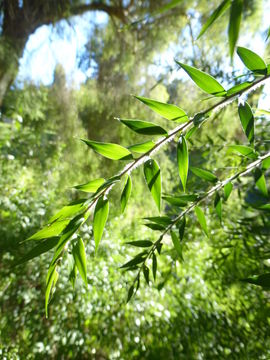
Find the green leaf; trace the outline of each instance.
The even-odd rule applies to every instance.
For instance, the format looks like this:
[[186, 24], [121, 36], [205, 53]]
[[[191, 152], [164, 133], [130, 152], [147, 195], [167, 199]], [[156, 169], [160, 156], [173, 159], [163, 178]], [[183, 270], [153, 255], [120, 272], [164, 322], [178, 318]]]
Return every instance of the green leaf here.
[[97, 254], [98, 247], [103, 234], [104, 228], [108, 217], [109, 209], [109, 204], [108, 199], [104, 199], [102, 196], [97, 202], [94, 213], [93, 228], [95, 244], [95, 251]]
[[77, 276], [77, 267], [74, 261], [75, 260], [73, 260], [71, 269], [69, 275], [69, 281], [71, 282], [73, 289], [74, 289]]
[[178, 65], [180, 65], [183, 69], [200, 88], [207, 93], [217, 96], [224, 96], [226, 93], [225, 89], [222, 86], [219, 82], [210, 75], [197, 69], [193, 67], [176, 61]]
[[114, 176], [105, 181], [97, 190], [96, 193], [100, 193], [103, 190], [109, 187], [110, 185], [115, 184], [115, 183], [120, 181], [121, 180], [121, 176], [117, 175], [118, 176]]
[[22, 264], [30, 260], [41, 255], [42, 254], [47, 252], [56, 246], [59, 240], [59, 238], [57, 237], [51, 237], [53, 238], [49, 238], [41, 242], [27, 253], [27, 254], [20, 259], [13, 265], [16, 266]]
[[174, 8], [180, 4], [180, 3], [184, 1], [182, 0], [173, 0], [171, 1], [167, 4], [158, 8], [154, 13], [155, 14], [161, 14], [170, 10]]
[[233, 188], [233, 184], [231, 182], [227, 183], [224, 187], [224, 197], [225, 201], [227, 201], [231, 193]]
[[183, 241], [185, 231], [186, 221], [186, 217], [184, 216], [181, 221], [179, 225], [179, 233], [180, 241]]
[[258, 154], [255, 152], [254, 148], [243, 145], [232, 145], [227, 148], [230, 150], [232, 150], [237, 152], [251, 159], [256, 159], [258, 158]]
[[173, 244], [178, 256], [181, 260], [182, 261], [183, 261], [182, 248], [181, 244], [179, 239], [175, 233], [176, 232], [171, 231], [171, 237]]
[[83, 240], [79, 237], [73, 247], [72, 252], [74, 259], [74, 261], [83, 280], [87, 287], [88, 284], [87, 281], [87, 275], [86, 256], [85, 249], [84, 245]]
[[261, 109], [256, 109], [255, 114], [255, 116], [261, 116], [265, 115], [266, 116], [270, 116], [270, 112], [269, 110]]
[[105, 179], [101, 178], [97, 178], [99, 179], [96, 179], [84, 184], [74, 186], [74, 188], [76, 188], [78, 190], [89, 193], [95, 193], [99, 188], [105, 181]]
[[166, 227], [163, 225], [162, 225], [155, 223], [145, 223], [144, 225], [149, 228], [155, 231], [161, 231], [165, 230]]
[[134, 287], [135, 286], [131, 285], [128, 291], [128, 294], [126, 303], [128, 303], [132, 297], [134, 293]]
[[146, 281], [147, 285], [149, 285], [149, 269], [145, 264], [143, 267], [143, 271], [144, 277]]
[[260, 169], [256, 168], [255, 171], [255, 180], [257, 188], [260, 190], [263, 195], [267, 197], [268, 195], [268, 191], [265, 178], [263, 173]]
[[194, 209], [196, 215], [201, 227], [203, 231], [207, 237], [209, 236], [208, 231], [206, 219], [204, 214], [201, 208], [197, 206]]
[[155, 160], [152, 159], [148, 159], [144, 164], [144, 174], [147, 185], [158, 208], [159, 212], [160, 211], [161, 205], [161, 177], [160, 170], [159, 166]]
[[147, 240], [138, 240], [136, 241], [126, 242], [125, 244], [131, 245], [137, 247], [141, 247], [143, 248], [152, 246], [154, 244], [151, 241]]
[[197, 40], [201, 37], [212, 24], [225, 12], [230, 5], [231, 0], [224, 0], [211, 14], [209, 18], [208, 18], [206, 22], [203, 26], [197, 38]]
[[252, 51], [246, 48], [242, 47], [237, 47], [237, 53], [244, 64], [248, 69], [254, 72], [262, 74], [266, 74], [267, 72], [267, 67], [264, 61], [259, 55]]
[[128, 175], [125, 183], [124, 188], [121, 195], [121, 210], [122, 214], [124, 212], [129, 198], [131, 193], [132, 188], [132, 184], [130, 176]]
[[151, 122], [144, 121], [140, 120], [122, 119], [119, 119], [122, 123], [135, 132], [139, 134], [146, 135], [168, 135], [167, 131], [161, 127]]
[[132, 145], [128, 147], [129, 150], [138, 153], [144, 153], [150, 151], [155, 145], [156, 144], [152, 141], [148, 141], [146, 142], [140, 143]]
[[86, 203], [87, 200], [85, 199], [80, 199], [75, 201], [65, 206], [58, 212], [52, 217], [50, 218], [49, 223], [51, 223], [57, 220], [57, 221], [66, 219], [72, 217], [76, 214], [85, 210], [87, 206]]
[[109, 159], [116, 160], [128, 160], [133, 159], [132, 155], [129, 150], [117, 144], [99, 142], [82, 139], [80, 139], [84, 142], [91, 148], [96, 152], [105, 157]]
[[238, 39], [241, 20], [243, 7], [243, 0], [233, 0], [231, 7], [228, 31], [229, 43], [230, 53], [230, 57], [233, 58], [234, 50]]
[[222, 219], [222, 200], [218, 192], [216, 192], [216, 194], [214, 202], [215, 209], [221, 223]]
[[266, 169], [270, 168], [270, 157], [269, 157], [265, 159], [264, 159], [262, 163], [262, 169], [264, 170], [268, 170]]
[[259, 275], [255, 275], [255, 276], [249, 278], [243, 279], [241, 281], [256, 285], [263, 287], [268, 288], [270, 287], [270, 273], [266, 273], [266, 274]]
[[181, 123], [187, 122], [188, 120], [187, 113], [186, 115], [185, 111], [178, 107], [176, 105], [163, 103], [155, 100], [143, 97], [137, 96], [134, 97], [138, 99], [138, 100], [142, 102], [146, 105], [152, 110], [161, 116], [169, 120], [175, 121]]
[[162, 199], [164, 199], [164, 200], [172, 205], [180, 207], [183, 207], [187, 205], [187, 201], [181, 198], [183, 197], [179, 196], [181, 197], [175, 196], [164, 195], [163, 197], [162, 195]]
[[253, 82], [243, 82], [245, 83], [238, 84], [234, 86], [227, 90], [227, 92], [226, 96], [231, 96], [243, 90], [244, 90], [249, 87], [252, 83]]
[[157, 224], [165, 226], [165, 227], [171, 224], [171, 219], [167, 216], [160, 216], [156, 217], [147, 217], [142, 219], [147, 220], [151, 222], [157, 223]]
[[238, 109], [238, 111], [242, 127], [246, 136], [251, 144], [254, 144], [254, 117], [251, 109], [248, 103], [246, 102], [243, 104], [239, 104]]
[[120, 267], [122, 268], [127, 268], [132, 267], [141, 263], [144, 261], [147, 255], [147, 253], [145, 252], [143, 252], [139, 254], [131, 260], [126, 263], [125, 264]]
[[54, 288], [59, 276], [55, 265], [53, 269], [50, 273], [50, 275], [46, 283], [45, 300], [45, 310], [46, 318], [48, 318], [48, 306], [50, 299], [50, 295], [53, 289]]
[[51, 224], [46, 226], [42, 229], [27, 239], [28, 240], [40, 240], [48, 238], [53, 237], [59, 236], [66, 227], [70, 221], [71, 220], [62, 220], [54, 222]]
[[182, 184], [184, 192], [186, 191], [186, 185], [188, 174], [189, 159], [187, 142], [184, 136], [180, 136], [179, 141], [177, 147], [177, 158], [179, 174]]
[[210, 171], [194, 167], [190, 167], [190, 169], [194, 175], [195, 175], [207, 181], [214, 183], [218, 181], [218, 178], [213, 174]]
[[154, 280], [156, 279], [157, 265], [157, 259], [155, 253], [153, 253], [152, 256], [152, 271]]

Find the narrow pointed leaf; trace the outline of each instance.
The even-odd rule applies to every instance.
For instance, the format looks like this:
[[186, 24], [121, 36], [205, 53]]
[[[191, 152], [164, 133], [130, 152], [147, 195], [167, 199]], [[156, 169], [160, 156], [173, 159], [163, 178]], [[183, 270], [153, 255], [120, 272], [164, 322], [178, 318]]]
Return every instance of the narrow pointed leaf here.
[[138, 153], [146, 153], [146, 152], [151, 150], [155, 145], [156, 144], [152, 141], [147, 141], [147, 142], [135, 144], [128, 147], [129, 150]]
[[207, 237], [209, 236], [208, 233], [208, 231], [206, 219], [204, 213], [200, 207], [196, 206], [194, 209], [196, 215], [201, 227], [203, 231]]
[[263, 195], [267, 197], [268, 195], [268, 191], [264, 174], [263, 173], [260, 169], [256, 168], [255, 171], [255, 180], [257, 188], [260, 190]]
[[255, 275], [255, 276], [249, 278], [243, 279], [241, 281], [256, 285], [267, 288], [270, 288], [270, 273], [266, 273], [266, 274], [259, 275]]
[[243, 82], [245, 83], [238, 84], [234, 86], [227, 90], [227, 92], [226, 96], [231, 96], [243, 90], [244, 90], [249, 87], [252, 83], [253, 82]]
[[225, 12], [230, 5], [231, 1], [232, 0], [224, 0], [211, 14], [209, 18], [208, 18], [206, 22], [203, 26], [197, 38], [197, 40], [201, 37], [212, 24]]
[[125, 244], [131, 245], [137, 247], [141, 247], [143, 248], [152, 246], [154, 244], [151, 241], [147, 240], [138, 240], [136, 241], [126, 242]]
[[179, 228], [179, 233], [180, 241], [183, 241], [185, 231], [186, 221], [186, 217], [184, 216], [180, 223]]
[[77, 200], [65, 206], [52, 217], [50, 218], [49, 223], [51, 223], [57, 220], [57, 221], [66, 219], [72, 217], [77, 214], [81, 212], [86, 209], [86, 199], [79, 199], [81, 200]]
[[96, 152], [105, 157], [112, 160], [129, 160], [133, 158], [132, 155], [129, 150], [117, 144], [92, 141], [83, 139], [80, 139], [84, 142], [91, 148]]
[[58, 273], [56, 269], [56, 267], [55, 265], [53, 269], [51, 272], [48, 280], [46, 285], [45, 298], [45, 310], [46, 318], [48, 318], [48, 306], [50, 299], [51, 293], [58, 279]]
[[227, 183], [224, 187], [224, 197], [225, 201], [227, 201], [231, 193], [233, 188], [233, 184], [231, 182]]
[[151, 159], [150, 159], [144, 163], [144, 174], [147, 185], [158, 208], [159, 212], [160, 211], [161, 205], [161, 177], [160, 170], [159, 166], [155, 160]]
[[264, 159], [262, 163], [262, 169], [266, 170], [270, 168], [270, 157], [269, 157], [265, 159]]
[[73, 247], [72, 252], [74, 259], [74, 261], [83, 280], [87, 287], [87, 275], [86, 256], [85, 249], [84, 245], [83, 240], [79, 237]]
[[193, 67], [176, 61], [178, 65], [180, 65], [183, 69], [200, 88], [207, 93], [217, 96], [224, 96], [226, 93], [225, 89], [222, 86], [217, 80], [210, 75], [204, 72]]
[[147, 227], [155, 231], [164, 231], [166, 227], [166, 226], [155, 223], [145, 223], [147, 224], [143, 224]]
[[210, 171], [194, 167], [190, 167], [190, 169], [194, 175], [195, 175], [207, 181], [214, 183], [218, 181], [218, 178], [213, 174]]
[[167, 131], [160, 126], [157, 125], [151, 122], [144, 121], [140, 120], [122, 119], [120, 119], [121, 123], [122, 123], [135, 132], [139, 134], [146, 135], [168, 135]]
[[246, 102], [243, 104], [239, 104], [238, 109], [238, 111], [242, 127], [246, 136], [251, 144], [254, 144], [254, 117], [251, 109], [248, 103]]
[[188, 148], [186, 140], [184, 136], [180, 136], [179, 141], [177, 147], [177, 158], [179, 174], [182, 184], [184, 192], [186, 191], [186, 185], [188, 174], [189, 161]]
[[152, 271], [154, 280], [156, 279], [157, 265], [157, 259], [155, 253], [153, 253], [152, 258]]
[[128, 294], [126, 303], [128, 303], [131, 299], [134, 293], [134, 287], [135, 286], [131, 285], [128, 291]]
[[233, 58], [234, 51], [238, 38], [241, 21], [243, 6], [243, 0], [233, 0], [231, 7], [230, 14], [229, 25], [228, 29], [229, 45], [230, 53], [230, 57]]
[[259, 55], [252, 51], [246, 48], [242, 47], [237, 47], [237, 53], [244, 64], [248, 69], [254, 72], [265, 74], [267, 73], [267, 67], [264, 61]]
[[143, 267], [143, 272], [145, 280], [148, 286], [149, 284], [149, 269], [145, 264]]
[[98, 189], [105, 181], [105, 179], [101, 178], [97, 179], [96, 179], [84, 184], [74, 186], [76, 189], [81, 191], [91, 193], [95, 193]]
[[75, 284], [77, 276], [77, 267], [74, 261], [73, 264], [73, 265], [70, 271], [69, 276], [69, 281], [71, 282], [73, 289], [75, 288]]
[[148, 255], [147, 254], [146, 252], [143, 252], [139, 254], [131, 260], [126, 263], [120, 267], [123, 268], [127, 268], [132, 267], [141, 263], [146, 259], [144, 258]]
[[127, 179], [125, 183], [124, 188], [121, 195], [121, 210], [122, 214], [124, 212], [129, 198], [131, 193], [132, 188], [132, 184], [130, 176], [127, 176]]
[[258, 154], [254, 151], [254, 148], [248, 146], [242, 145], [232, 145], [227, 148], [230, 150], [232, 150], [238, 152], [238, 153], [251, 159], [256, 159], [258, 158]]
[[96, 205], [94, 213], [93, 228], [95, 244], [95, 251], [97, 254], [98, 247], [103, 234], [104, 228], [108, 217], [109, 209], [109, 204], [108, 200], [101, 197], [98, 201]]
[[60, 220], [62, 221], [57, 221], [53, 223], [50, 225], [46, 226], [42, 229], [27, 239], [28, 240], [40, 240], [52, 237], [59, 236], [66, 227], [70, 221], [71, 220]]
[[214, 202], [215, 209], [220, 221], [222, 221], [222, 200], [218, 192], [217, 191]]
[[161, 116], [169, 120], [170, 120], [181, 123], [187, 122], [188, 120], [187, 113], [186, 115], [185, 111], [175, 105], [171, 104], [164, 103], [151, 99], [139, 96], [135, 96], [138, 100], [142, 102], [146, 105], [152, 110]]
[[159, 216], [157, 217], [147, 217], [143, 219], [146, 220], [147, 220], [151, 222], [157, 223], [157, 224], [165, 226], [165, 227], [171, 224], [171, 219], [167, 216]]
[[182, 262], [183, 258], [182, 251], [182, 246], [178, 237], [175, 233], [176, 232], [171, 231], [171, 237], [173, 244], [178, 256], [181, 260]]

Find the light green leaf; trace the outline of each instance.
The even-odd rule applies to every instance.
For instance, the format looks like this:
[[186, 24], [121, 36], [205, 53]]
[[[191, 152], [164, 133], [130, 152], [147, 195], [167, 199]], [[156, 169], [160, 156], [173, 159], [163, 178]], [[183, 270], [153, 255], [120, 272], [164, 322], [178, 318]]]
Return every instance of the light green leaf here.
[[75, 188], [81, 191], [89, 193], [95, 193], [99, 188], [105, 181], [105, 179], [103, 178], [99, 178], [97, 179], [96, 179], [84, 184], [74, 186], [74, 188]]
[[123, 119], [119, 119], [122, 123], [135, 132], [139, 134], [146, 135], [168, 135], [167, 131], [160, 126], [157, 125], [151, 122], [150, 122], [139, 120]]
[[164, 103], [151, 99], [139, 96], [135, 96], [135, 97], [146, 105], [152, 110], [161, 116], [169, 120], [175, 121], [181, 123], [187, 122], [188, 120], [187, 113], [186, 115], [185, 111], [175, 105], [171, 104]]
[[144, 163], [144, 174], [147, 185], [158, 208], [159, 212], [160, 211], [161, 205], [161, 177], [160, 170], [159, 166], [155, 160], [151, 159], [150, 159]]
[[58, 279], [58, 273], [56, 269], [56, 266], [54, 266], [51, 270], [48, 278], [46, 283], [45, 300], [45, 310], [46, 318], [48, 318], [48, 306], [50, 299], [50, 295]]
[[51, 237], [53, 238], [49, 238], [41, 242], [36, 246], [32, 249], [24, 256], [15, 263], [15, 266], [22, 264], [32, 259], [41, 255], [42, 254], [47, 252], [56, 246], [59, 240], [59, 238], [55, 237]]
[[66, 219], [72, 217], [76, 214], [85, 210], [87, 206], [86, 203], [87, 200], [85, 199], [80, 199], [75, 201], [65, 206], [58, 212], [52, 217], [50, 218], [49, 223], [51, 223], [57, 220], [57, 221]]
[[57, 221], [51, 224], [46, 226], [42, 229], [27, 239], [28, 240], [40, 240], [48, 238], [53, 237], [59, 236], [66, 227], [70, 221], [71, 220], [65, 219], [67, 220], [63, 220]]
[[204, 213], [200, 207], [196, 206], [194, 209], [196, 215], [201, 227], [203, 231], [207, 237], [209, 236], [208, 233], [208, 231], [206, 219]]
[[255, 114], [255, 116], [261, 116], [263, 115], [270, 116], [270, 112], [269, 110], [261, 109], [256, 109]]
[[243, 104], [239, 104], [238, 109], [238, 111], [242, 127], [246, 136], [251, 144], [254, 144], [254, 117], [251, 109], [248, 103], [246, 102]]
[[105, 157], [114, 160], [128, 160], [133, 159], [132, 155], [129, 150], [117, 144], [99, 142], [82, 139], [80, 139], [84, 142], [91, 148], [96, 152]]
[[109, 209], [109, 204], [108, 200], [101, 197], [98, 201], [95, 208], [94, 215], [93, 227], [95, 244], [95, 251], [97, 254], [98, 247], [103, 234], [104, 228], [108, 217]]
[[178, 65], [180, 65], [183, 69], [200, 88], [207, 93], [217, 96], [222, 96], [226, 95], [226, 91], [225, 90], [219, 82], [210, 75], [195, 68], [191, 66], [176, 61]]
[[132, 184], [130, 176], [127, 176], [126, 182], [125, 183], [124, 188], [121, 195], [121, 210], [122, 214], [124, 212], [129, 198], [131, 193], [132, 188]]
[[190, 169], [194, 175], [195, 175], [201, 178], [210, 182], [214, 183], [218, 181], [218, 178], [213, 174], [210, 171], [194, 167], [190, 167]]
[[229, 43], [230, 53], [230, 57], [233, 58], [234, 50], [238, 39], [241, 20], [243, 7], [243, 0], [233, 0], [231, 7], [230, 13], [230, 17], [228, 31]]
[[244, 64], [248, 69], [252, 71], [257, 73], [266, 74], [267, 72], [267, 67], [264, 61], [259, 55], [252, 51], [246, 48], [242, 47], [237, 47], [237, 53]]
[[188, 174], [189, 161], [188, 148], [186, 140], [184, 136], [180, 136], [179, 141], [177, 147], [177, 158], [179, 174], [182, 184], [184, 192], [186, 191], [186, 185]]
[[183, 261], [182, 248], [182, 246], [178, 237], [175, 233], [174, 231], [169, 232], [171, 233], [171, 238], [175, 249], [177, 253], [177, 254], [181, 260], [182, 261]]
[[265, 178], [263, 173], [260, 169], [256, 168], [255, 171], [255, 180], [257, 188], [260, 190], [263, 195], [267, 197], [268, 195], [268, 191]]
[[155, 145], [156, 144], [152, 141], [148, 141], [146, 142], [140, 143], [132, 145], [128, 147], [129, 150], [138, 153], [144, 153], [152, 149]]
[[170, 10], [174, 8], [180, 4], [180, 3], [184, 1], [182, 0], [173, 0], [171, 1], [167, 4], [163, 6], [162, 6], [155, 11], [154, 14], [161, 14]]
[[216, 194], [214, 202], [215, 209], [221, 223], [222, 219], [222, 200], [218, 192], [216, 192]]
[[224, 0], [211, 14], [209, 18], [208, 18], [206, 22], [203, 26], [197, 38], [197, 40], [201, 37], [210, 26], [224, 13], [230, 5], [231, 1], [232, 0]]
[[224, 197], [225, 201], [227, 201], [231, 193], [233, 188], [233, 184], [231, 182], [227, 183], [224, 187]]
[[87, 275], [86, 256], [85, 249], [83, 241], [80, 237], [76, 240], [76, 242], [72, 249], [72, 253], [74, 258], [74, 261], [83, 280], [87, 287], [88, 284], [87, 281]]
[[265, 159], [264, 159], [262, 163], [262, 169], [264, 170], [268, 170], [266, 169], [270, 168], [270, 157], [269, 157]]
[[253, 82], [243, 82], [245, 83], [238, 84], [234, 86], [227, 90], [227, 92], [226, 96], [231, 96], [249, 87], [252, 83]]
[[258, 154], [255, 152], [254, 148], [243, 145], [232, 145], [227, 148], [230, 150], [235, 151], [251, 159], [256, 159], [258, 158]]

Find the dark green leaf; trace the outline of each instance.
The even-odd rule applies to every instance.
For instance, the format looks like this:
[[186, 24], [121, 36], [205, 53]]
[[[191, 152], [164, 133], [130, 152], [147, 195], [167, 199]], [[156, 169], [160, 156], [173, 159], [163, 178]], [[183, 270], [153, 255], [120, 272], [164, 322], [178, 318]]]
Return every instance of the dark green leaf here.
[[210, 75], [195, 68], [191, 66], [187, 65], [181, 63], [176, 61], [178, 65], [180, 65], [183, 69], [200, 88], [207, 93], [217, 96], [224, 96], [226, 93], [225, 89], [222, 86], [219, 82]]
[[177, 158], [179, 174], [182, 184], [184, 192], [186, 191], [186, 185], [188, 174], [189, 159], [187, 142], [184, 136], [180, 136], [179, 141], [177, 147]]
[[216, 194], [214, 202], [215, 209], [218, 216], [221, 222], [222, 220], [222, 200], [218, 192], [216, 192]]
[[134, 293], [134, 287], [135, 286], [131, 285], [128, 291], [128, 294], [126, 303], [128, 303], [132, 297]]
[[238, 111], [240, 119], [244, 132], [248, 139], [251, 144], [254, 144], [254, 117], [251, 109], [248, 103], [246, 102], [243, 104], [239, 104], [238, 109]]
[[197, 38], [197, 40], [201, 37], [210, 26], [223, 14], [230, 5], [231, 1], [232, 0], [224, 0], [211, 14], [209, 18], [208, 18], [206, 22], [203, 26]]
[[129, 198], [131, 193], [132, 188], [132, 184], [130, 176], [127, 176], [127, 177], [122, 194], [121, 195], [121, 210], [122, 214], [124, 212]]
[[80, 139], [84, 142], [91, 148], [96, 152], [105, 157], [114, 160], [128, 160], [133, 159], [132, 155], [129, 150], [117, 144], [99, 142], [82, 139]]
[[72, 252], [74, 259], [76, 265], [81, 276], [83, 280], [87, 287], [87, 274], [86, 257], [84, 244], [82, 239], [79, 237], [73, 247]]
[[138, 96], [134, 96], [146, 105], [152, 110], [163, 117], [169, 120], [175, 121], [181, 123], [187, 122], [188, 118], [185, 112], [185, 111], [178, 107], [176, 105], [163, 103], [158, 101], [143, 97]]
[[69, 274], [69, 281], [71, 282], [73, 289], [74, 289], [77, 276], [77, 268], [75, 263], [73, 259], [73, 262], [72, 267]]
[[248, 49], [243, 47], [237, 47], [237, 53], [246, 67], [250, 70], [257, 73], [266, 74], [267, 72], [267, 67], [264, 61], [259, 55]]
[[144, 135], [167, 135], [167, 131], [161, 127], [151, 122], [149, 122], [138, 120], [124, 119], [120, 119], [121, 122], [136, 133]]
[[208, 231], [206, 219], [204, 214], [201, 208], [197, 206], [194, 208], [195, 212], [195, 213], [197, 217], [201, 227], [207, 237], [209, 236], [208, 233]]
[[241, 281], [256, 285], [261, 286], [267, 288], [269, 288], [270, 286], [270, 273], [265, 273], [267, 274], [257, 275], [250, 278], [242, 279]]
[[179, 239], [175, 233], [176, 232], [171, 231], [171, 238], [175, 249], [177, 253], [177, 254], [181, 260], [182, 261], [183, 261], [182, 248], [182, 246]]
[[161, 178], [160, 169], [156, 161], [152, 159], [148, 159], [144, 164], [144, 174], [147, 185], [158, 208], [159, 212], [160, 211], [161, 205]]
[[164, 200], [172, 205], [180, 207], [183, 207], [187, 205], [187, 201], [181, 197], [175, 196], [164, 195], [163, 197], [162, 195], [162, 199], [164, 199]]
[[194, 167], [190, 167], [190, 169], [194, 175], [195, 175], [207, 181], [214, 183], [218, 181], [218, 178], [213, 174], [207, 170], [205, 170], [198, 168]]
[[230, 13], [230, 17], [228, 31], [229, 42], [230, 54], [231, 58], [233, 58], [234, 50], [238, 39], [241, 20], [243, 7], [243, 0], [233, 0], [231, 7]]
[[155, 145], [156, 144], [152, 141], [147, 141], [147, 142], [136, 144], [129, 146], [128, 149], [134, 152], [139, 153], [144, 153], [151, 150]]
[[143, 267], [143, 272], [146, 283], [149, 285], [149, 269], [145, 264]]
[[186, 221], [186, 217], [184, 216], [181, 221], [179, 225], [179, 233], [180, 241], [183, 241], [185, 231]]
[[256, 168], [255, 171], [255, 180], [257, 188], [260, 190], [263, 195], [267, 197], [268, 195], [268, 191], [265, 178], [263, 173], [260, 169]]
[[147, 240], [138, 240], [136, 241], [126, 242], [125, 244], [131, 245], [137, 247], [141, 247], [143, 248], [152, 246], [154, 244], [151, 241]]
[[148, 221], [156, 223], [160, 225], [167, 226], [171, 224], [171, 219], [167, 216], [161, 216], [157, 217], [148, 217], [144, 218], [144, 220], [148, 220]]
[[225, 201], [228, 200], [229, 197], [231, 193], [233, 188], [233, 184], [230, 182], [228, 183], [224, 186], [224, 197]]
[[78, 189], [78, 190], [90, 193], [95, 193], [99, 188], [105, 181], [105, 179], [101, 178], [90, 181], [90, 182], [87, 183], [75, 186], [74, 188]]
[[227, 148], [230, 150], [232, 150], [237, 152], [251, 159], [256, 159], [258, 158], [258, 154], [255, 152], [254, 148], [243, 145], [232, 145]]
[[125, 264], [120, 267], [122, 268], [127, 268], [132, 267], [141, 263], [146, 259], [144, 258], [148, 255], [147, 254], [145, 251], [139, 254], [131, 260], [126, 263]]
[[151, 229], [155, 231], [161, 231], [165, 230], [166, 227], [163, 225], [162, 225], [155, 223], [148, 223], [144, 224], [144, 225]]
[[152, 256], [152, 269], [154, 281], [156, 279], [157, 265], [157, 259], [155, 253], [153, 253]]
[[161, 252], [163, 244], [159, 242], [156, 246], [157, 251], [160, 256]]
[[109, 204], [108, 199], [104, 199], [102, 196], [97, 202], [94, 213], [93, 228], [95, 244], [95, 251], [97, 254], [98, 247], [103, 234], [104, 228], [108, 217], [109, 209]]

